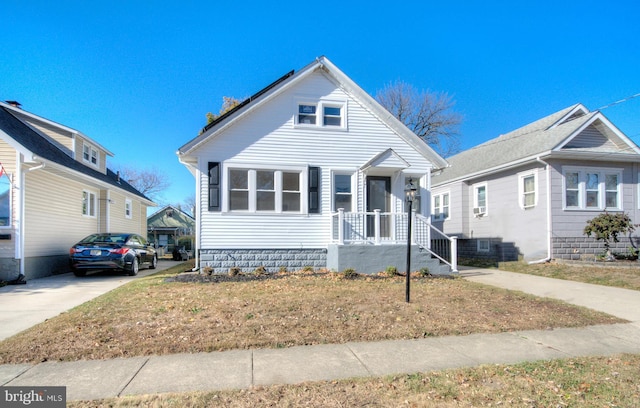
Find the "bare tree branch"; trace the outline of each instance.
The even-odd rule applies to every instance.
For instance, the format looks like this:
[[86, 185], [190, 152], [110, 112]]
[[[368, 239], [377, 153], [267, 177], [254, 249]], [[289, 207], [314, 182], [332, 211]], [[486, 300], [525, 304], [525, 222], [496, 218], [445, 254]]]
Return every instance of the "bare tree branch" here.
[[376, 94], [376, 100], [398, 119], [442, 156], [447, 157], [460, 151], [460, 145], [458, 137], [458, 127], [462, 121], [462, 116], [453, 111], [454, 101], [447, 93], [437, 93], [429, 91], [419, 91], [413, 86], [402, 81], [397, 81], [387, 85]]
[[156, 168], [140, 169], [129, 166], [124, 166], [118, 169], [121, 178], [125, 180], [144, 195], [152, 199], [153, 199], [160, 193], [165, 190], [170, 186], [169, 177], [166, 173]]

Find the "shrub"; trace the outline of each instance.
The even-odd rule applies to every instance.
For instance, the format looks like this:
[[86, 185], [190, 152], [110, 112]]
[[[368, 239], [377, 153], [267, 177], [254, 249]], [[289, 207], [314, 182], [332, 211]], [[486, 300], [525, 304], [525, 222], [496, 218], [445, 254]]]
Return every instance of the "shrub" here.
[[358, 275], [354, 268], [347, 268], [343, 270], [342, 274], [344, 278], [354, 278], [358, 276]]
[[385, 271], [386, 275], [390, 277], [393, 277], [397, 275], [398, 273], [398, 271], [396, 267], [394, 266], [388, 266]]
[[202, 272], [206, 275], [211, 276], [213, 272], [213, 268], [209, 266], [205, 266], [207, 267], [202, 268]]
[[288, 271], [287, 267], [285, 266], [280, 266], [279, 269], [279, 273], [287, 273]]
[[428, 267], [424, 267], [420, 269], [419, 274], [419, 275], [423, 277], [427, 277], [432, 276]]
[[604, 243], [606, 256], [606, 260], [615, 260], [610, 250], [610, 246], [612, 242], [618, 242], [618, 235], [631, 232], [635, 229], [629, 216], [625, 213], [618, 213], [612, 214], [605, 212], [588, 221], [583, 231], [584, 234], [590, 237], [593, 234], [597, 240], [602, 240]]
[[228, 274], [230, 277], [234, 277], [240, 274], [241, 272], [241, 268], [237, 267], [232, 267], [231, 269], [230, 267]]
[[255, 274], [253, 275], [259, 276], [266, 275], [267, 273], [267, 271], [265, 267], [264, 266], [260, 266], [256, 268], [253, 273]]

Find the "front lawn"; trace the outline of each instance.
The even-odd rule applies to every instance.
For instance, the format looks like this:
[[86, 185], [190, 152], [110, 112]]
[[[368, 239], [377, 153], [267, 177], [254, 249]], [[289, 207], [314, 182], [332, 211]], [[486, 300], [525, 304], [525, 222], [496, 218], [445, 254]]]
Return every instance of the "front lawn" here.
[[459, 335], [615, 323], [622, 320], [605, 314], [555, 301], [479, 284], [460, 279], [430, 278], [413, 278], [410, 304], [405, 303], [405, 277], [363, 276], [349, 279], [338, 273], [300, 272], [257, 277], [220, 277], [211, 283], [169, 282], [169, 278], [191, 267], [183, 264], [166, 271], [136, 280], [8, 339], [0, 343], [0, 363], [34, 363], [50, 360], [72, 361], [76, 360], [202, 352], [237, 349], [288, 347], [298, 345], [421, 338], [431, 336]]

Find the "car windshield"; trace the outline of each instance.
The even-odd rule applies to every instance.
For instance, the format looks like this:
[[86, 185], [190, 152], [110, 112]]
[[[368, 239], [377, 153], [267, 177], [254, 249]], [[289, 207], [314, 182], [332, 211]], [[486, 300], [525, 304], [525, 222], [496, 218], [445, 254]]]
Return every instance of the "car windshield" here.
[[127, 235], [109, 234], [94, 234], [87, 237], [80, 242], [85, 243], [97, 243], [118, 244], [125, 244], [127, 237]]

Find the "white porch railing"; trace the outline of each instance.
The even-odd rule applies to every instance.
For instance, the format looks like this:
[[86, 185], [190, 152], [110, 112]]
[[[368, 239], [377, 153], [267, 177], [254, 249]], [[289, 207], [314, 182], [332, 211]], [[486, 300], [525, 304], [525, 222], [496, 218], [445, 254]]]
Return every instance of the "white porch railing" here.
[[[331, 215], [331, 243], [340, 245], [351, 244], [368, 244], [373, 245], [396, 244], [407, 244], [407, 213], [382, 213], [379, 209], [372, 212], [346, 212], [340, 209]], [[453, 272], [458, 272], [457, 265], [457, 242], [456, 237], [450, 237], [431, 224], [429, 218], [412, 212], [412, 220], [411, 243], [419, 246], [444, 263], [449, 265]]]

